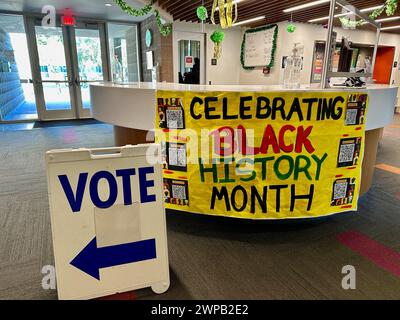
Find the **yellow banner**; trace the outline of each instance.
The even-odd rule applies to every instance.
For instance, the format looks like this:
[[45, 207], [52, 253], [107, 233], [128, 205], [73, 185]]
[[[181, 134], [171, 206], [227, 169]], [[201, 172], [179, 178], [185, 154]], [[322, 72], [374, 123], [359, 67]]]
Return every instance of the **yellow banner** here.
[[365, 93], [347, 92], [201, 92], [157, 91], [157, 105], [156, 142], [161, 143], [163, 156], [164, 182], [164, 196], [167, 208], [195, 213], [250, 219], [277, 219], [318, 217], [357, 209], [364, 149], [365, 127], [368, 99]]

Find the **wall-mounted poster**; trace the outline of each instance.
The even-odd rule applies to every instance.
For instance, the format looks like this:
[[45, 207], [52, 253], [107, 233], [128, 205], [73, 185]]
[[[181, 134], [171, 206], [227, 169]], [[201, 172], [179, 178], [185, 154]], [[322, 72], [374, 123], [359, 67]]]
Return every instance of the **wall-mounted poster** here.
[[147, 51], [146, 53], [147, 69], [148, 70], [152, 70], [154, 65], [153, 58], [153, 51]]

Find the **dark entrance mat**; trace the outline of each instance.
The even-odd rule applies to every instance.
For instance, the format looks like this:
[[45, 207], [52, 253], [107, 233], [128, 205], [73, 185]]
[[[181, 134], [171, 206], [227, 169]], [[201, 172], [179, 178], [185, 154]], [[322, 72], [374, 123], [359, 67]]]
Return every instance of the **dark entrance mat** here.
[[45, 128], [52, 127], [71, 126], [91, 125], [93, 124], [99, 124], [103, 123], [99, 121], [94, 119], [80, 119], [78, 120], [67, 120], [47, 121], [36, 121], [35, 124], [34, 128]]

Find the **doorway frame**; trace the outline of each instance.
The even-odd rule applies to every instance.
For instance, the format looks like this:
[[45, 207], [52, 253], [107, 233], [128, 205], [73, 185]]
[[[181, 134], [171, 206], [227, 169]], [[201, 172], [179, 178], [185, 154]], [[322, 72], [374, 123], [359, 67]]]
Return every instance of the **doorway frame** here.
[[200, 85], [206, 85], [206, 72], [207, 74], [206, 65], [207, 67], [206, 58], [206, 34], [199, 32], [177, 31], [173, 31], [173, 64], [174, 74], [173, 78], [175, 83], [179, 83], [179, 79], [178, 75], [179, 71], [179, 41], [183, 40], [187, 40], [200, 41], [200, 71], [201, 69], [200, 76]]
[[[110, 23], [135, 26], [136, 28], [136, 35], [138, 40], [137, 44], [136, 53], [138, 56], [138, 66], [139, 83], [142, 78], [142, 58], [140, 54], [141, 50], [140, 33], [140, 23], [133, 21], [95, 18], [82, 16], [74, 16], [77, 22], [82, 21], [93, 24], [97, 23], [102, 25], [104, 38], [103, 38], [105, 50], [102, 50], [103, 66], [104, 82], [111, 81], [111, 67], [109, 42], [107, 25]], [[0, 10], [0, 14], [9, 15], [13, 15], [22, 17], [24, 21], [25, 33], [26, 34], [28, 51], [30, 59], [30, 65], [33, 79], [36, 70], [40, 71], [39, 60], [34, 58], [36, 42], [34, 44], [35, 38], [35, 34], [32, 34], [32, 29], [29, 28], [29, 20], [34, 19], [43, 18], [44, 14], [33, 13], [21, 11]], [[35, 96], [35, 100], [38, 116], [36, 119], [5, 121], [0, 118], [0, 124], [29, 123], [36, 121], [70, 120], [71, 119], [81, 119], [76, 117], [55, 118], [44, 116], [39, 107], [44, 105], [41, 95], [40, 89], [38, 89], [38, 85], [35, 85], [35, 81], [32, 81]], [[92, 118], [92, 115], [83, 113], [81, 118]], [[57, 15], [58, 20], [61, 16]], [[42, 105], [40, 103], [42, 99]]]
[[80, 86], [83, 81], [79, 78], [79, 69], [75, 33], [75, 29], [79, 28], [79, 24], [84, 25], [96, 25], [99, 31], [101, 49], [103, 81], [109, 81], [108, 63], [107, 54], [108, 50], [105, 29], [105, 22], [93, 20], [89, 20], [81, 17], [76, 17], [75, 27], [65, 26], [61, 26], [60, 21], [61, 16], [57, 14], [57, 26], [62, 28], [64, 44], [64, 51], [66, 62], [68, 81], [63, 81], [63, 83], [68, 83], [71, 105], [71, 109], [59, 110], [47, 110], [45, 98], [42, 84], [47, 82], [54, 83], [54, 81], [43, 81], [41, 76], [39, 55], [38, 51], [35, 28], [37, 20], [42, 16], [26, 16], [24, 18], [26, 22], [26, 31], [31, 63], [32, 73], [35, 90], [36, 103], [39, 121], [64, 120], [91, 118], [91, 110], [83, 108], [82, 96]]

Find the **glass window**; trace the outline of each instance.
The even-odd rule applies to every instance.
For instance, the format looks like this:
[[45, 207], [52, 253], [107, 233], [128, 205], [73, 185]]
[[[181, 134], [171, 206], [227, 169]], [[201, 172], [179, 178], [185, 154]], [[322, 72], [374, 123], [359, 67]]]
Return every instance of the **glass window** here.
[[6, 121], [27, 120], [38, 119], [33, 86], [30, 61], [23, 16], [15, 15], [0, 14], [0, 120]]
[[110, 56], [112, 76], [112, 80], [115, 82], [137, 82], [140, 80], [139, 73], [138, 43], [137, 34], [137, 25], [130, 25], [110, 23], [108, 25], [108, 33], [110, 52]]

